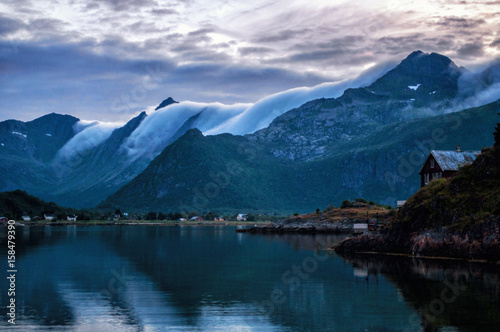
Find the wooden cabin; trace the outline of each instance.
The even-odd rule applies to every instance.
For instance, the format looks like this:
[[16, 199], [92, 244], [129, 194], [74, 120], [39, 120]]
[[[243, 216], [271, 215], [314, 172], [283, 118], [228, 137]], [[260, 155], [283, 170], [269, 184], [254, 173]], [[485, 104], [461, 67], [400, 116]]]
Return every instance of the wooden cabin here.
[[454, 177], [462, 166], [471, 164], [482, 151], [461, 151], [460, 146], [457, 146], [455, 151], [432, 150], [426, 160], [422, 168], [419, 173], [421, 177], [421, 187], [423, 187], [433, 180], [437, 179]]

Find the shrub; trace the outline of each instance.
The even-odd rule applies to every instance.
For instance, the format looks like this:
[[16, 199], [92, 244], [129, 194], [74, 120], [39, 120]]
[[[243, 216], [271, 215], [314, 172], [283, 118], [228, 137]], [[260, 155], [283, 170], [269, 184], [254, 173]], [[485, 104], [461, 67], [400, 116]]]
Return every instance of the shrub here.
[[344, 200], [341, 204], [340, 208], [342, 209], [352, 207], [352, 203], [348, 200]]
[[357, 198], [356, 197], [355, 202], [364, 203], [365, 203], [365, 204], [369, 202], [365, 199], [361, 198]]

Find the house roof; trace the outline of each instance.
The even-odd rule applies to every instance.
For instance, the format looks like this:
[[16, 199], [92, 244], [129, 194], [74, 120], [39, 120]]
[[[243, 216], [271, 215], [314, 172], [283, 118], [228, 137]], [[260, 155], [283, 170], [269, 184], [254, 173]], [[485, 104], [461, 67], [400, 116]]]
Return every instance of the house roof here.
[[[430, 154], [433, 156], [436, 161], [443, 171], [458, 171], [459, 168], [465, 165], [471, 164], [482, 151], [464, 151], [458, 152], [454, 151], [432, 150]], [[420, 172], [422, 172], [423, 166]]]

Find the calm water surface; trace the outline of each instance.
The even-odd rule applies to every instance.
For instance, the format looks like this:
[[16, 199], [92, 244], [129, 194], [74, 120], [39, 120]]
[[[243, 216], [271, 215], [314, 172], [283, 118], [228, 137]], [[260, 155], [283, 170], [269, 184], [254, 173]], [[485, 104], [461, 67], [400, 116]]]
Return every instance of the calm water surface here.
[[342, 240], [335, 236], [286, 235], [266, 236], [235, 233], [235, 227], [173, 226], [42, 226], [18, 228], [16, 243], [17, 274], [16, 287], [16, 326], [8, 324], [5, 308], [8, 304], [7, 260], [5, 228], [0, 229], [1, 293], [2, 317], [0, 321], [0, 330], [36, 331], [421, 331], [497, 331], [500, 323], [500, 273], [497, 265], [469, 264], [456, 261], [428, 261], [405, 258], [370, 256], [342, 257], [319, 250]]

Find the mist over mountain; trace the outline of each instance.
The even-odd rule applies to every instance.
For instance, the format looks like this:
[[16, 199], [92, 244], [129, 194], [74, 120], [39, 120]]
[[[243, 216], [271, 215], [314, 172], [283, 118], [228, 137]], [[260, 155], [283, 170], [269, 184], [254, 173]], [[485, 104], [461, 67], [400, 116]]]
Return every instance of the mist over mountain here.
[[[426, 139], [426, 127], [433, 126], [430, 119], [466, 109], [491, 103], [500, 97], [498, 66], [492, 66], [479, 73], [471, 73], [457, 66], [448, 58], [438, 54], [426, 54], [417, 50], [394, 68], [380, 67], [353, 80], [324, 84], [311, 88], [297, 88], [273, 95], [252, 104], [225, 105], [218, 103], [177, 102], [171, 97], [167, 98], [149, 115], [143, 112], [125, 124], [83, 121], [70, 116], [51, 114], [27, 123], [11, 120], [0, 123], [1, 145], [0, 190], [21, 189], [47, 200], [52, 200], [61, 205], [76, 207], [92, 207], [128, 183], [132, 183], [100, 206], [125, 206], [124, 193], [144, 206], [127, 205], [135, 209], [151, 208], [178, 211], [180, 204], [173, 195], [183, 198], [184, 204], [189, 205], [200, 184], [210, 183], [211, 175], [226, 171], [227, 161], [232, 160], [239, 165], [243, 162], [236, 156], [249, 149], [260, 156], [242, 174], [232, 177], [232, 183], [242, 186], [230, 191], [231, 199], [218, 195], [217, 204], [202, 207], [265, 209], [279, 209], [288, 211], [295, 206], [306, 209], [320, 205], [328, 199], [334, 202], [342, 195], [367, 192], [374, 200], [392, 202], [414, 189], [413, 179], [398, 179], [395, 150], [406, 156], [416, 145], [411, 141], [402, 142], [408, 133], [396, 130], [394, 125], [411, 125], [412, 131], [421, 132], [420, 140]], [[497, 103], [486, 107], [468, 110], [474, 120], [467, 122], [467, 129], [478, 134], [473, 137], [465, 133], [453, 132], [444, 146], [451, 147], [458, 143], [476, 150], [489, 145], [491, 140], [487, 134]], [[380, 181], [387, 181], [381, 168], [375, 171], [366, 167], [378, 163], [383, 156], [388, 159], [378, 167], [388, 167], [392, 159], [392, 180], [405, 186], [392, 191], [372, 195], [366, 188], [380, 185]], [[318, 182], [318, 193], [309, 190], [309, 184]], [[316, 179], [309, 174], [314, 169], [320, 176]], [[365, 149], [374, 141], [378, 148]], [[368, 179], [374, 174], [378, 180], [374, 182]], [[255, 188], [244, 193], [241, 188]], [[195, 128], [199, 134], [194, 135], [190, 130]], [[324, 192], [337, 192], [332, 197]]]

